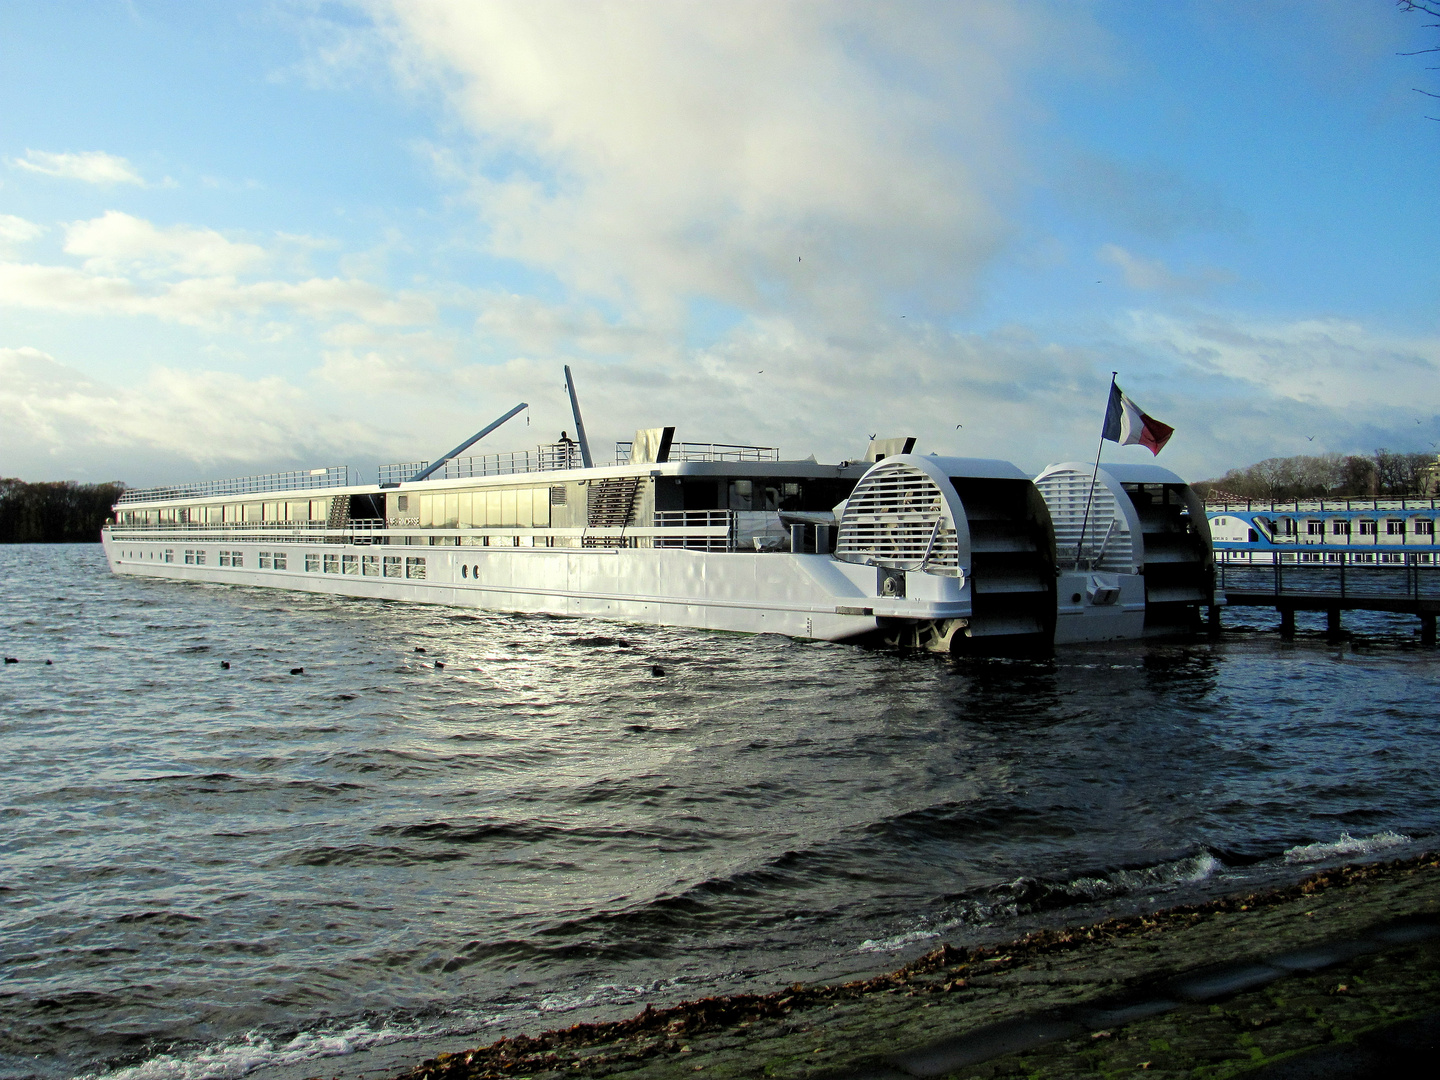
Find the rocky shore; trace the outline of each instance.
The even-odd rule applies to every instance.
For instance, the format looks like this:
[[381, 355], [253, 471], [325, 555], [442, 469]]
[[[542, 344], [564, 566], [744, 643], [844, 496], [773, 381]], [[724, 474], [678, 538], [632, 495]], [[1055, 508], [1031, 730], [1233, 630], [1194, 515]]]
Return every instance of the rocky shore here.
[[404, 1073], [396, 1080], [478, 1080], [619, 1076], [632, 1080], [709, 1077], [1053, 1077], [1131, 1074], [1220, 1077], [1253, 1072], [1255, 1076], [1356, 1075], [1373, 1068], [1406, 1069], [1407, 1055], [1433, 1058], [1440, 1015], [1440, 854], [1400, 861], [1329, 869], [1286, 888], [1029, 935], [1005, 945], [977, 948], [943, 946], [888, 975], [839, 985], [796, 986], [773, 994], [715, 997], [642, 1012], [630, 1019], [504, 1039], [473, 1050], [439, 1055]]

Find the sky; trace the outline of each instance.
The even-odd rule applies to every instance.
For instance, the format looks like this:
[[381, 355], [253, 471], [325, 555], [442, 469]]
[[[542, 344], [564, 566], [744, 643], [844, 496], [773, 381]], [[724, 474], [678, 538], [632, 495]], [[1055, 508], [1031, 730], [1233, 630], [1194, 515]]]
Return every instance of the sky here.
[[[674, 424], [680, 441], [776, 445], [786, 458], [858, 459], [870, 436], [916, 435], [918, 452], [1009, 459], [1027, 470], [1094, 456], [1112, 371], [1139, 407], [1177, 430], [1157, 461], [1194, 480], [1281, 454], [1436, 450], [1440, 436], [1440, 101], [1434, 57], [1400, 55], [1440, 43], [1433, 21], [1383, 0], [1066, 0], [911, 2], [508, 0], [0, 1], [0, 476], [146, 484], [348, 463], [373, 481], [377, 463], [432, 459], [523, 400], [531, 407], [471, 452], [523, 449], [573, 432], [562, 369], [571, 364], [598, 460], [638, 428]], [[1106, 446], [1106, 460], [1151, 461], [1145, 448]]]

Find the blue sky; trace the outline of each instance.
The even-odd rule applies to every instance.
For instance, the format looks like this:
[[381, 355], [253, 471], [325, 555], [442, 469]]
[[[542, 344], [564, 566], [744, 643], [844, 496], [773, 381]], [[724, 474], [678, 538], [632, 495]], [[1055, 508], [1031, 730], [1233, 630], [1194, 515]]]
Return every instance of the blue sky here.
[[1092, 454], [1110, 370], [1145, 409], [1178, 429], [1159, 462], [1197, 479], [1279, 453], [1432, 450], [1440, 440], [1440, 218], [1434, 210], [1440, 111], [1413, 88], [1440, 89], [1424, 58], [1399, 56], [1440, 36], [1385, 0], [1133, 3], [478, 3], [0, 3], [0, 475], [149, 482], [305, 465], [411, 460], [439, 453], [521, 399], [533, 409], [487, 440], [483, 450], [531, 446], [569, 427], [560, 367], [573, 364], [592, 437], [602, 446], [641, 427], [673, 422], [681, 439], [776, 444], [789, 456], [855, 457], [871, 432], [919, 435], [921, 450], [1008, 458], [1028, 469]]

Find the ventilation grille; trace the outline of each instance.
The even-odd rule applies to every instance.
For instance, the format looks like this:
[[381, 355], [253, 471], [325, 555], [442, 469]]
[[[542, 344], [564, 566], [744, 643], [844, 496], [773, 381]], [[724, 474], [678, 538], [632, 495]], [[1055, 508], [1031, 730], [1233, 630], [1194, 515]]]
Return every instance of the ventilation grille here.
[[849, 497], [838, 531], [836, 557], [845, 561], [871, 564], [900, 569], [921, 569], [937, 575], [958, 576], [958, 540], [940, 488], [927, 475], [904, 463], [880, 464], [865, 475]]
[[[1102, 482], [1094, 481], [1092, 497], [1090, 491], [1092, 482], [1090, 475], [1068, 471], [1045, 476], [1036, 482], [1051, 516], [1055, 533], [1057, 561], [1064, 566], [1075, 562], [1080, 547], [1079, 564], [1093, 569], [1117, 573], [1135, 573], [1133, 543], [1127, 520], [1111, 491]], [[1087, 496], [1090, 500], [1088, 523], [1086, 519]], [[1084, 527], [1083, 546], [1081, 542], [1082, 523]]]

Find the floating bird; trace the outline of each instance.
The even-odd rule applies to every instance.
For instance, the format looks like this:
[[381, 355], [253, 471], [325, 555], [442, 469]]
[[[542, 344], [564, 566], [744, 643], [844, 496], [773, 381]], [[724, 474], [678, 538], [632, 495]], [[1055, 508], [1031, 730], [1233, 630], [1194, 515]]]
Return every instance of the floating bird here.
[[290, 669], [290, 675], [304, 675], [304, 667], [297, 667]]
[[446, 665], [441, 661], [438, 660], [434, 662], [434, 667], [437, 669], [443, 669]]
[[415, 653], [424, 654], [427, 650], [423, 647], [415, 647], [414, 650]]
[[221, 670], [229, 670], [231, 665], [228, 661], [221, 660], [220, 664]]
[[659, 665], [651, 665], [651, 675], [654, 677], [663, 677], [666, 673], [664, 668]]
[[49, 659], [46, 659], [45, 664], [47, 666], [51, 666], [53, 665], [53, 661]]
[[4, 664], [15, 664], [19, 662], [18, 658], [10, 657], [4, 657]]

